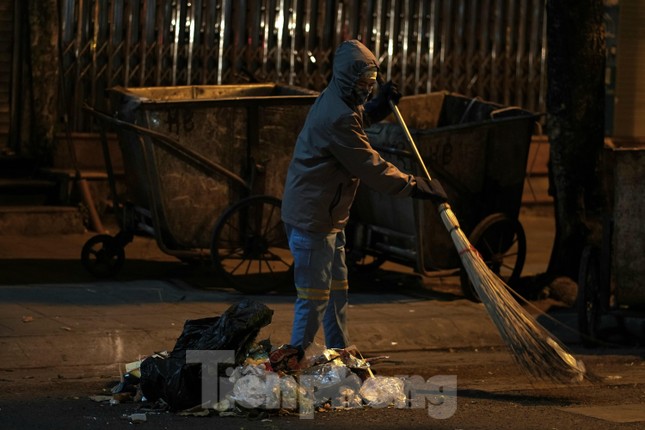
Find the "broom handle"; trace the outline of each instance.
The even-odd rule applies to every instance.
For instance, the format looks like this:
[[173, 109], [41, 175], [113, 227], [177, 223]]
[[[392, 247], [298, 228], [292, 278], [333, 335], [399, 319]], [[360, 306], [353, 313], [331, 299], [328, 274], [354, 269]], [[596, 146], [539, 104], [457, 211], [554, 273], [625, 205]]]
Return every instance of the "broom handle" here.
[[[391, 100], [389, 100], [389, 105], [399, 124], [402, 128], [409, 143], [416, 157], [418, 164], [422, 169], [427, 179], [431, 181], [433, 180], [426, 166], [410, 132], [396, 104]], [[449, 219], [453, 226], [460, 226], [455, 216], [451, 211], [446, 211], [451, 207], [446, 203], [441, 203], [438, 207], [439, 214], [445, 214], [452, 219]], [[444, 219], [444, 223], [449, 231], [452, 231], [452, 227], [449, 227]]]
[[404, 120], [398, 108], [391, 99], [389, 103], [391, 109], [396, 117], [399, 124], [402, 128], [409, 143], [414, 153], [419, 165], [420, 165], [427, 179], [431, 181], [432, 178], [424, 162], [420, 153]]
[[[388, 100], [389, 105], [397, 120], [399, 124], [402, 128], [409, 143], [414, 153], [418, 163], [422, 168], [426, 178], [431, 181], [432, 178], [426, 166], [410, 132], [396, 104], [392, 100]], [[383, 86], [384, 81], [380, 73], [377, 75], [377, 79], [379, 86]]]

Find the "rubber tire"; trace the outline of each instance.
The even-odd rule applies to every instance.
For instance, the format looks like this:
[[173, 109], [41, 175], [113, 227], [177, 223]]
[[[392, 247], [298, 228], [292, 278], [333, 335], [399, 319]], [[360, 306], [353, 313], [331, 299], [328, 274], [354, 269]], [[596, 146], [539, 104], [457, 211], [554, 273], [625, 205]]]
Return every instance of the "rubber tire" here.
[[[519, 220], [513, 219], [502, 213], [495, 213], [483, 219], [472, 231], [469, 238], [470, 243], [479, 251], [488, 267], [508, 285], [512, 288], [519, 280], [526, 258], [526, 238], [524, 230]], [[465, 270], [463, 268], [460, 272], [462, 294], [468, 299], [474, 302], [481, 302]], [[509, 275], [502, 273], [500, 269], [508, 259], [509, 252], [517, 242], [517, 249], [515, 263]], [[510, 244], [503, 241], [504, 236], [495, 234], [499, 228], [503, 228], [502, 233], [513, 231], [513, 238]], [[491, 238], [486, 236], [494, 234]]]
[[102, 234], [91, 237], [84, 245], [81, 252], [81, 263], [89, 273], [98, 278], [106, 278], [116, 275], [122, 267], [125, 260], [125, 251], [123, 246], [112, 236], [105, 234]]
[[[228, 285], [245, 294], [265, 294], [293, 281], [293, 261], [289, 248], [285, 230], [281, 218], [281, 200], [267, 195], [257, 195], [242, 199], [225, 210], [216, 221], [211, 244], [211, 258], [216, 269], [224, 278]], [[262, 214], [262, 218], [253, 223], [248, 214]], [[271, 249], [278, 250], [282, 255], [275, 254]], [[249, 273], [252, 268], [256, 268], [257, 272]], [[277, 270], [273, 271], [270, 264], [274, 265]], [[239, 229], [238, 224], [244, 224], [243, 228]], [[266, 268], [270, 269], [266, 272], [261, 271]], [[261, 221], [258, 228], [257, 221]]]

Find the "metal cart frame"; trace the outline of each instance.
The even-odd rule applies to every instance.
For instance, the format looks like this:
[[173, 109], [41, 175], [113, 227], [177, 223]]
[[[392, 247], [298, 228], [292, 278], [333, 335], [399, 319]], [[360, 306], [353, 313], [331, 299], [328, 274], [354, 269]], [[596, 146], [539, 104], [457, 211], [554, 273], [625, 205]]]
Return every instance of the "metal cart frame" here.
[[589, 245], [583, 251], [579, 270], [577, 303], [578, 325], [583, 345], [590, 347], [603, 343], [606, 339], [607, 324], [603, 317], [607, 316], [616, 320], [619, 329], [626, 333], [625, 320], [632, 317], [641, 320], [645, 317], [645, 289], [642, 284], [645, 277], [645, 228], [643, 224], [645, 217], [645, 203], [642, 198], [644, 189], [645, 145], [615, 145], [608, 140], [603, 152], [605, 186], [609, 194], [609, 212], [603, 224], [602, 239], [598, 245]]
[[[537, 115], [516, 107], [508, 107], [451, 93], [442, 92], [402, 98], [399, 105], [403, 116], [411, 119], [410, 131], [431, 174], [442, 183], [463, 229], [491, 269], [511, 286], [519, 279], [526, 255], [526, 236], [518, 219], [530, 144]], [[374, 269], [387, 260], [408, 266], [424, 276], [447, 272], [460, 275], [463, 293], [472, 300], [479, 300], [465, 272], [460, 270], [459, 258], [434, 206], [429, 202], [384, 196], [360, 186], [348, 229], [349, 260], [360, 270]], [[367, 130], [372, 145], [383, 157], [404, 171], [423, 175], [397, 123], [375, 125]]]
[[[238, 109], [246, 113], [246, 136], [239, 166], [226, 165], [190, 147], [190, 135], [183, 137], [185, 142], [153, 129], [155, 119], [139, 105], [136, 116], [125, 110], [118, 113], [121, 119], [86, 106], [99, 125], [105, 163], [120, 230], [115, 236], [100, 234], [89, 239], [82, 250], [81, 259], [87, 270], [97, 276], [112, 276], [122, 267], [125, 257], [124, 247], [137, 235], [153, 236], [161, 250], [186, 262], [194, 262], [210, 258], [218, 271], [230, 285], [243, 292], [252, 293], [267, 292], [291, 280], [291, 258], [281, 219], [278, 185], [268, 183], [266, 164], [254, 159], [252, 149], [260, 145], [259, 121], [263, 107], [294, 106], [302, 120], [318, 94], [307, 90], [299, 94], [288, 86], [286, 95], [261, 96], [274, 86], [264, 84], [243, 86], [216, 86], [196, 89], [197, 93], [210, 91], [221, 98], [192, 100], [170, 99], [158, 101], [151, 108], [191, 113], [195, 110], [213, 110], [215, 118], [222, 109]], [[218, 200], [197, 214], [198, 223], [185, 230], [185, 223], [191, 224], [193, 219], [169, 221], [176, 209], [173, 202], [168, 202], [160, 172], [163, 162], [181, 166], [178, 173], [171, 172], [179, 181], [198, 176], [200, 187], [205, 183], [213, 190], [210, 197]], [[127, 191], [125, 199], [120, 199], [107, 146], [107, 130], [116, 133], [123, 154]], [[206, 245], [196, 242], [191, 235], [196, 230], [206, 230], [209, 239]], [[290, 152], [295, 140], [282, 143], [284, 152]], [[130, 90], [116, 89], [120, 95]], [[236, 97], [230, 97], [231, 91], [237, 91]], [[154, 88], [152, 92], [165, 90]], [[192, 210], [182, 206], [178, 209]]]

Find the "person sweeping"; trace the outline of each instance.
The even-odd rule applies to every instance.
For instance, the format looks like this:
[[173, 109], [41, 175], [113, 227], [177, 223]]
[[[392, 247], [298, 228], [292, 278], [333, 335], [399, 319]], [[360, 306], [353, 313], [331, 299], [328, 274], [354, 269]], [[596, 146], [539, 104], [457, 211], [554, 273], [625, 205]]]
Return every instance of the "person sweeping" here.
[[436, 179], [430, 180], [403, 172], [380, 156], [371, 146], [364, 130], [369, 125], [382, 120], [391, 112], [390, 103], [397, 104], [401, 96], [391, 81], [380, 86], [378, 93], [370, 99], [377, 80], [379, 65], [373, 53], [357, 40], [349, 40], [341, 43], [335, 50], [331, 82], [321, 93], [311, 108], [297, 140], [287, 174], [282, 202], [282, 216], [294, 262], [294, 281], [297, 293], [290, 344], [305, 349], [311, 345], [319, 329], [323, 327], [326, 348], [346, 348], [349, 344], [347, 324], [348, 292], [347, 268], [345, 258], [345, 229], [359, 183], [385, 194], [431, 200], [438, 205], [448, 200], [443, 187]]

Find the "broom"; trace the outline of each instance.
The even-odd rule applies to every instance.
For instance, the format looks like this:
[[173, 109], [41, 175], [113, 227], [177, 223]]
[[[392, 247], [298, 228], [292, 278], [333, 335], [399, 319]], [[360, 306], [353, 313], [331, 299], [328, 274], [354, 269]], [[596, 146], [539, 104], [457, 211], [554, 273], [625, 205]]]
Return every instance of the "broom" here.
[[[437, 207], [444, 225], [449, 232], [462, 263], [474, 288], [505, 343], [509, 347], [516, 362], [530, 375], [538, 379], [561, 383], [582, 382], [588, 376], [583, 362], [577, 359], [547, 330], [536, 321], [509, 293], [509, 288], [486, 264], [460, 228], [458, 220], [448, 203], [442, 203]], [[389, 104], [411, 147], [419, 164], [428, 180], [432, 179], [402, 116], [397, 106], [390, 99]]]

